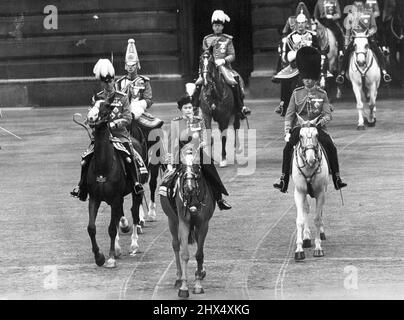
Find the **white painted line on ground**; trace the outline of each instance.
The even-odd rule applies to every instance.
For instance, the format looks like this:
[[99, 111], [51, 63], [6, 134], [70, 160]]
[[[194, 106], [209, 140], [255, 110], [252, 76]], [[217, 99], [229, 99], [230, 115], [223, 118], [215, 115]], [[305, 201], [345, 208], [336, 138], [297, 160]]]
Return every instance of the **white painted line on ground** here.
[[163, 234], [167, 232], [169, 228], [168, 229], [168, 225], [161, 233], [157, 235], [149, 245], [146, 250], [142, 253], [142, 256], [140, 260], [135, 266], [132, 270], [130, 274], [124, 283], [123, 287], [121, 289], [120, 293], [119, 300], [123, 300], [126, 299], [126, 293], [128, 286], [129, 283], [134, 274], [135, 273], [140, 262], [143, 262], [144, 257], [145, 257], [148, 252], [152, 248], [154, 244]]
[[161, 284], [166, 275], [171, 267], [175, 261], [175, 258], [171, 260], [171, 261], [168, 265], [166, 269], [155, 286], [151, 299], [152, 300], [156, 300], [156, 298], [158, 291], [159, 287]]
[[[290, 256], [295, 238], [295, 237], [297, 230], [295, 229], [291, 236], [288, 247], [288, 250], [283, 263], [279, 271], [276, 281], [274, 291], [275, 289], [275, 299], [279, 301], [278, 295], [278, 291], [280, 291], [280, 299], [284, 301], [283, 290], [283, 283], [286, 275], [286, 271], [288, 266], [291, 259]], [[278, 286], [280, 287], [278, 290]]]

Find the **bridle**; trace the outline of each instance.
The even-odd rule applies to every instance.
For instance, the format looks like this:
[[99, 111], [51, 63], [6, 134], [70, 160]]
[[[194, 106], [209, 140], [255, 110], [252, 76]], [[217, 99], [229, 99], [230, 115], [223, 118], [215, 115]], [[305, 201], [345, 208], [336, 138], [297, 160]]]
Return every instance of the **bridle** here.
[[[361, 73], [362, 77], [365, 77], [369, 69], [372, 67], [374, 59], [373, 60], [373, 56], [369, 64], [367, 62], [368, 60], [369, 46], [368, 42], [365, 46], [364, 50], [360, 51], [357, 51], [357, 44], [353, 45], [355, 46], [355, 65], [358, 71]], [[364, 55], [364, 64], [359, 64], [358, 59], [360, 55]], [[367, 39], [369, 38], [366, 36], [358, 36], [354, 35], [354, 39], [358, 39], [362, 38]]]
[[[299, 146], [295, 149], [295, 153], [296, 159], [300, 159], [303, 160], [303, 164], [299, 166], [299, 161], [297, 161], [297, 166], [300, 172], [305, 178], [307, 182], [311, 181], [311, 180], [320, 168], [322, 159], [320, 151], [320, 145], [317, 138], [317, 135], [313, 136], [313, 135], [310, 131], [307, 136], [300, 135], [300, 141]], [[306, 154], [308, 150], [313, 150], [315, 155], [314, 165], [310, 165]], [[311, 175], [307, 176], [302, 170], [307, 167], [311, 169], [314, 169]], [[302, 129], [305, 128], [316, 127], [314, 126], [303, 126]]]
[[[113, 108], [111, 108], [107, 101], [103, 100], [97, 100], [94, 106], [89, 109], [89, 112], [87, 116], [86, 122], [89, 126], [91, 128], [95, 128], [105, 124], [109, 122], [109, 118]], [[101, 108], [101, 104], [103, 104], [103, 108]], [[104, 107], [105, 109], [107, 111], [104, 111]], [[101, 110], [101, 115], [100, 113]]]

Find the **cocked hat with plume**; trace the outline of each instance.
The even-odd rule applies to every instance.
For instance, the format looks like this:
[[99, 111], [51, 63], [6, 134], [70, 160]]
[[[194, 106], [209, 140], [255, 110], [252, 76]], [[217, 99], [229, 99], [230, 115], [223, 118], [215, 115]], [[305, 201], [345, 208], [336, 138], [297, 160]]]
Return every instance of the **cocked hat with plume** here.
[[113, 79], [114, 79], [115, 75], [115, 71], [113, 66], [110, 60], [108, 59], [99, 59], [95, 66], [94, 67], [93, 72], [95, 76], [95, 78], [99, 80], [108, 82]]
[[227, 22], [230, 22], [230, 17], [221, 10], [215, 10], [212, 15], [211, 22], [213, 24], [220, 24], [224, 25], [226, 21]]

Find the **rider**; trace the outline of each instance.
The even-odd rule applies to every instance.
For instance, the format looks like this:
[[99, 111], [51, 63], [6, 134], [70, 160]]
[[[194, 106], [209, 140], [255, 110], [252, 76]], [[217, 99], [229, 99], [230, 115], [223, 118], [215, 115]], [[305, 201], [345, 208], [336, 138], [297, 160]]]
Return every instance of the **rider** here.
[[[100, 81], [101, 87], [104, 89], [93, 98], [93, 104], [97, 100], [105, 100], [112, 101], [111, 106], [115, 107], [110, 116], [110, 120], [109, 125], [112, 136], [119, 139], [131, 155], [130, 164], [127, 169], [131, 177], [134, 184], [134, 189], [137, 194], [143, 193], [143, 187], [139, 182], [136, 165], [139, 160], [135, 155], [135, 153], [129, 133], [126, 128], [131, 122], [132, 118], [129, 107], [129, 103], [127, 95], [119, 91], [116, 91], [114, 83], [115, 70], [111, 62], [107, 59], [100, 59], [95, 66], [93, 71], [96, 79]], [[77, 197], [82, 201], [86, 201], [88, 193], [87, 187], [85, 183], [90, 160], [87, 156], [92, 155], [94, 144], [93, 138], [90, 146], [86, 151], [82, 157], [82, 166], [80, 182], [77, 187], [75, 187], [71, 193], [72, 196]]]
[[383, 80], [387, 83], [392, 81], [391, 77], [386, 70], [386, 62], [384, 54], [378, 45], [375, 38], [377, 31], [377, 27], [374, 14], [372, 10], [365, 10], [366, 0], [356, 0], [353, 4], [353, 11], [350, 18], [350, 32], [351, 40], [344, 54], [341, 65], [340, 73], [335, 80], [339, 84], [343, 84], [345, 80], [345, 73], [348, 68], [351, 55], [354, 51], [354, 43], [353, 32], [362, 33], [368, 32], [369, 47], [375, 54], [379, 63], [383, 76]]
[[287, 36], [283, 42], [282, 53], [281, 57], [283, 62], [289, 64], [284, 69], [274, 76], [275, 79], [279, 79], [283, 82], [288, 82], [288, 86], [282, 86], [281, 95], [281, 99], [282, 111], [281, 116], [285, 116], [293, 90], [295, 89], [298, 83], [298, 76], [299, 72], [296, 66], [296, 53], [301, 47], [310, 46], [320, 50], [317, 36], [312, 30], [307, 30], [309, 19], [302, 10], [296, 19], [296, 30]]
[[[281, 43], [278, 48], [279, 58], [277, 69], [277, 74], [283, 69], [288, 67], [289, 63], [285, 57], [282, 53], [286, 50], [285, 46], [288, 42], [288, 35], [297, 30], [297, 16], [303, 13], [307, 19], [307, 24], [306, 29], [311, 29], [311, 19], [309, 11], [306, 6], [304, 2], [300, 2], [296, 9], [296, 14], [288, 18], [286, 23], [282, 31], [282, 38]], [[287, 106], [289, 102], [290, 97], [293, 90], [296, 86], [296, 82], [295, 75], [291, 75], [291, 79], [287, 77], [282, 81], [282, 77], [278, 78], [276, 74], [271, 80], [275, 83], [281, 82], [281, 99], [280, 103], [275, 110], [275, 112], [280, 114], [283, 116], [285, 115]], [[298, 71], [295, 68], [294, 72]]]
[[333, 178], [335, 189], [338, 190], [348, 185], [343, 183], [340, 177], [337, 151], [331, 138], [326, 131], [326, 125], [331, 119], [331, 111], [330, 106], [326, 92], [317, 86], [315, 82], [319, 79], [321, 72], [321, 54], [317, 49], [310, 47], [304, 47], [298, 51], [296, 59], [298, 70], [305, 86], [298, 88], [293, 92], [285, 119], [285, 141], [287, 142], [283, 152], [282, 174], [279, 182], [274, 184], [274, 187], [285, 193], [287, 192], [290, 173], [290, 169], [294, 146], [299, 142], [300, 127], [298, 126], [296, 113], [305, 120], [313, 120], [319, 117], [318, 123], [318, 138], [324, 149], [328, 157]]
[[341, 12], [340, 5], [338, 0], [318, 0], [315, 7], [314, 14], [315, 19], [319, 21], [323, 26], [331, 30], [334, 34], [337, 40], [338, 44], [338, 51], [341, 58], [343, 55], [344, 41], [344, 37], [343, 32], [338, 20], [341, 19]]
[[[177, 104], [183, 115], [175, 118], [174, 117], [171, 127], [171, 132], [169, 136], [169, 143], [171, 146], [171, 153], [167, 154], [168, 162], [168, 171], [165, 177], [169, 177], [166, 181], [168, 186], [172, 185], [176, 173], [179, 168], [178, 164], [181, 163], [180, 153], [188, 148], [194, 151], [198, 151], [199, 146], [202, 150], [206, 150], [208, 144], [205, 124], [203, 118], [194, 115], [194, 100], [191, 95], [187, 94], [180, 98]], [[228, 210], [232, 207], [224, 200], [222, 195], [228, 195], [227, 191], [222, 182], [214, 164], [212, 159], [208, 156], [206, 152], [203, 152], [203, 157], [200, 157], [200, 152], [198, 152], [194, 163], [200, 163], [202, 171], [212, 189], [214, 198], [220, 210]], [[175, 165], [175, 171], [173, 168]]]
[[[217, 10], [213, 12], [211, 20], [213, 33], [204, 37], [201, 50], [206, 51], [212, 48], [215, 62], [216, 65], [224, 76], [227, 83], [231, 86], [240, 116], [242, 119], [251, 114], [251, 110], [244, 105], [244, 90], [240, 84], [241, 78], [239, 74], [234, 70], [232, 69], [231, 62], [235, 62], [235, 51], [233, 43], [233, 37], [223, 33], [224, 25], [226, 21], [229, 22], [230, 18], [221, 10]], [[199, 97], [202, 81], [201, 70], [199, 70], [199, 76], [195, 83], [197, 87], [195, 95]]]

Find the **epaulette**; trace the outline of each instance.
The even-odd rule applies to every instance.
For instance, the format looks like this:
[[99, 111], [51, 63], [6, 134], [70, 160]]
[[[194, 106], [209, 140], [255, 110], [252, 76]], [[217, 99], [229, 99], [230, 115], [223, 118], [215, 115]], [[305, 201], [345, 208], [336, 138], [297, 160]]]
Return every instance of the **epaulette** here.
[[123, 76], [116, 81], [119, 82], [125, 79], [126, 78], [128, 77], [126, 76], [127, 75]]
[[142, 75], [138, 75], [138, 77], [142, 77], [141, 78], [147, 81], [150, 81], [150, 78], [147, 77]]
[[327, 92], [319, 86], [317, 86], [317, 89], [319, 92], [327, 94]]
[[302, 86], [297, 88], [293, 91], [295, 92], [303, 90], [303, 89], [306, 87]]
[[183, 119], [183, 117], [181, 116], [179, 116], [175, 118], [171, 121], [178, 121]]
[[212, 33], [204, 37], [204, 40], [212, 36], [214, 36], [214, 34]]
[[224, 36], [230, 39], [231, 41], [233, 38], [233, 36], [226, 34], [221, 34]]

